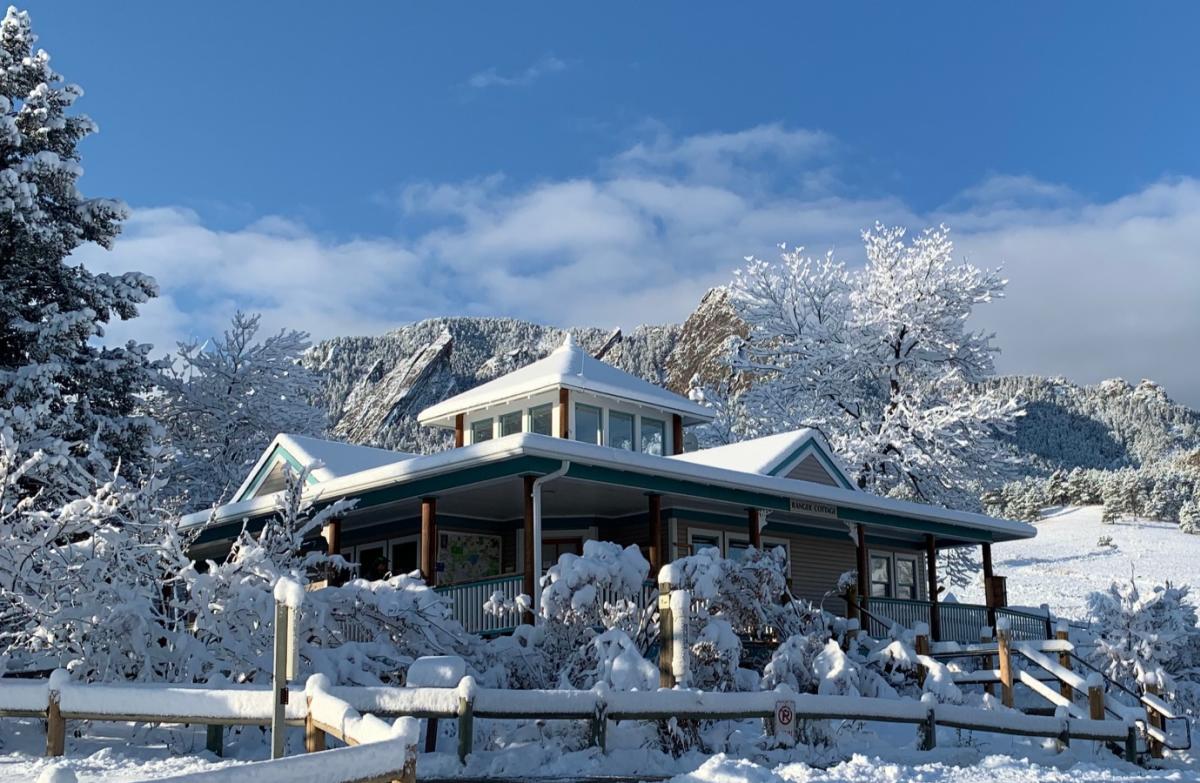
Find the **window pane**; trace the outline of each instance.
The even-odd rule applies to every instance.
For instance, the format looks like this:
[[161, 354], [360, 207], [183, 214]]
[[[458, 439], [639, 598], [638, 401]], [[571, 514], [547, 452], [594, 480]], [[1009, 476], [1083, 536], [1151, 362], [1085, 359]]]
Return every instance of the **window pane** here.
[[614, 448], [629, 450], [633, 450], [633, 428], [634, 419], [633, 415], [610, 410], [609, 416], [608, 445]]
[[552, 404], [549, 403], [531, 408], [529, 412], [530, 420], [530, 432], [547, 436], [552, 435]]
[[702, 549], [715, 548], [720, 550], [720, 537], [716, 535], [694, 534], [690, 537], [691, 543], [691, 549], [693, 554], [699, 553]]
[[392, 572], [403, 575], [418, 569], [418, 541], [408, 541], [392, 545]]
[[737, 540], [732, 539], [728, 540], [726, 557], [731, 560], [735, 561], [740, 561], [744, 556], [749, 546], [749, 542], [744, 540]]
[[472, 443], [478, 443], [489, 440], [493, 437], [493, 426], [492, 419], [488, 418], [480, 421], [473, 422], [471, 426], [472, 438]]
[[905, 558], [896, 558], [896, 597], [904, 599], [916, 599], [916, 564], [914, 560]]
[[871, 587], [871, 595], [878, 597], [887, 597], [891, 595], [891, 560], [887, 557], [873, 557], [871, 559], [870, 577]]
[[576, 404], [575, 409], [575, 440], [597, 444], [601, 442], [600, 438], [601, 432], [601, 408], [580, 404]]
[[520, 433], [522, 429], [522, 414], [519, 410], [511, 413], [505, 414], [500, 417], [500, 427], [502, 436]]
[[661, 456], [664, 454], [665, 434], [665, 422], [659, 420], [642, 417], [641, 426], [640, 450], [644, 453]]

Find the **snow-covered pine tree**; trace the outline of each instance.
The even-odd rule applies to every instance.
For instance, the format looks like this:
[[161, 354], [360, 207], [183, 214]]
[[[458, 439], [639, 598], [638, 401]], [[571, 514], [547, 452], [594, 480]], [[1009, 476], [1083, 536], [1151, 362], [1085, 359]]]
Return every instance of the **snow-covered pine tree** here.
[[979, 492], [1011, 475], [1014, 460], [996, 436], [1009, 430], [1022, 411], [1016, 399], [983, 391], [976, 385], [993, 374], [994, 336], [966, 328], [975, 307], [1003, 295], [1005, 281], [995, 272], [956, 262], [947, 228], [930, 229], [906, 243], [904, 229], [877, 226], [863, 234], [868, 264], [853, 272], [829, 255], [817, 262], [798, 249], [784, 251], [779, 264], [753, 259], [732, 281], [732, 301], [751, 331], [732, 358], [732, 368], [753, 378], [743, 400], [748, 414], [740, 429], [750, 436], [807, 426], [818, 428], [850, 467], [863, 490], [961, 508], [979, 508]]
[[1190, 534], [1200, 534], [1200, 501], [1194, 500], [1186, 500], [1182, 505], [1179, 512], [1179, 526], [1181, 531]]
[[300, 364], [300, 358], [309, 345], [307, 333], [287, 329], [256, 342], [261, 316], [237, 313], [221, 339], [180, 344], [174, 361], [161, 372], [159, 391], [150, 401], [151, 411], [167, 430], [167, 444], [178, 452], [170, 475], [172, 492], [181, 511], [195, 510], [228, 500], [229, 494], [240, 483], [248, 469], [276, 434], [322, 435], [326, 422], [325, 414], [311, 403], [317, 387], [317, 374]]
[[147, 346], [101, 347], [97, 342], [109, 320], [133, 318], [139, 305], [158, 293], [153, 279], [140, 273], [94, 274], [67, 259], [75, 249], [88, 242], [110, 248], [127, 210], [114, 200], [85, 198], [76, 186], [82, 171], [77, 144], [97, 130], [88, 116], [67, 113], [83, 91], [53, 71], [48, 53], [37, 48], [28, 14], [10, 7], [0, 26], [0, 426], [26, 455], [41, 451], [57, 457], [37, 464], [22, 480], [26, 493], [41, 489], [40, 502], [47, 509], [67, 499], [59, 480], [72, 471], [77, 479], [122, 460], [127, 475], [141, 460], [151, 422], [135, 415], [136, 397], [152, 385]]

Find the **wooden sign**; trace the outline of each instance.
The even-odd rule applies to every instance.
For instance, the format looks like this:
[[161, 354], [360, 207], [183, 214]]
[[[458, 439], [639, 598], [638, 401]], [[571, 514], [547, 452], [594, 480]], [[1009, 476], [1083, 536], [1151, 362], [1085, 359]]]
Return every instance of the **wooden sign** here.
[[836, 519], [837, 517], [837, 507], [831, 504], [794, 498], [789, 499], [789, 511], [796, 513], [801, 513], [810, 516], [822, 517]]

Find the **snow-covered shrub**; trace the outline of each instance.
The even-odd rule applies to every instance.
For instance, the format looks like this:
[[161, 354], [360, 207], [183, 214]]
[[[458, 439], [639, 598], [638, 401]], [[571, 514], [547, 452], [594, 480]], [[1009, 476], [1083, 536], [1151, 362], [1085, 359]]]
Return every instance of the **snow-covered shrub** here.
[[1197, 626], [1197, 610], [1189, 599], [1190, 590], [1187, 586], [1159, 585], [1144, 594], [1132, 580], [1126, 583], [1113, 583], [1107, 591], [1090, 593], [1087, 600], [1089, 616], [1098, 642], [1093, 663], [1103, 669], [1109, 677], [1134, 690], [1147, 674], [1158, 676], [1169, 696], [1189, 710], [1200, 708], [1200, 630]]
[[584, 673], [583, 681], [579, 686], [589, 688], [599, 684], [615, 690], [628, 690], [651, 691], [658, 687], [659, 673], [657, 665], [647, 659], [627, 634], [618, 629], [610, 629], [593, 638], [591, 646], [595, 653], [595, 666]]
[[742, 649], [741, 641], [727, 620], [717, 617], [699, 618], [699, 632], [690, 645], [689, 686], [708, 691], [726, 691], [736, 689], [738, 682], [738, 672]]
[[705, 548], [696, 554], [678, 559], [669, 565], [669, 578], [673, 588], [690, 590], [694, 600], [701, 605], [701, 615], [723, 619], [738, 633], [761, 634], [774, 627], [782, 614], [782, 600], [786, 591], [786, 553], [781, 546], [765, 550], [746, 549], [739, 560], [725, 559], [716, 548]]

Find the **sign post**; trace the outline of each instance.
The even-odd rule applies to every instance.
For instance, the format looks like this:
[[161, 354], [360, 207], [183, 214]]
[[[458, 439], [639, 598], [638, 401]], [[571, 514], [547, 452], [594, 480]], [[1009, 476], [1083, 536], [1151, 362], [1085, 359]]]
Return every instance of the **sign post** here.
[[283, 758], [286, 735], [285, 712], [289, 697], [287, 682], [292, 663], [289, 651], [290, 644], [289, 621], [293, 612], [285, 603], [276, 600], [275, 613], [272, 683], [274, 698], [271, 726], [272, 742], [272, 759]]

